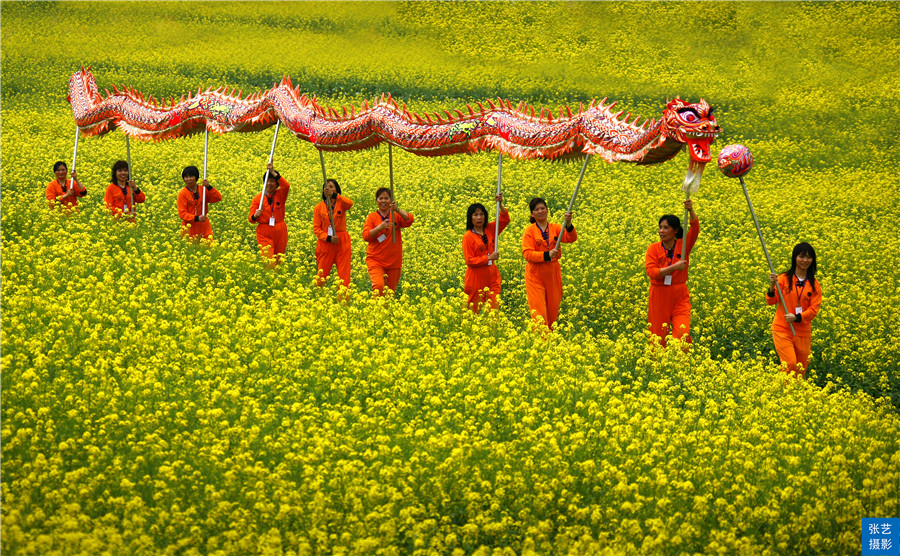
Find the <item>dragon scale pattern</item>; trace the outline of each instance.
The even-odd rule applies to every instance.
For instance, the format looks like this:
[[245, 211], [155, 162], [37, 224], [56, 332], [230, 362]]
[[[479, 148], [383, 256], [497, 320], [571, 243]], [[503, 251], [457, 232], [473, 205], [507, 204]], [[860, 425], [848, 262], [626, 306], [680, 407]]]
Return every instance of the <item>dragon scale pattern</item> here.
[[199, 91], [161, 104], [128, 87], [101, 97], [92, 72], [82, 69], [70, 77], [68, 97], [76, 124], [85, 136], [102, 135], [118, 127], [133, 138], [160, 141], [208, 131], [217, 133], [261, 131], [279, 120], [297, 137], [310, 142], [323, 151], [333, 152], [369, 149], [386, 142], [420, 156], [439, 156], [495, 150], [517, 159], [559, 159], [595, 154], [610, 162], [624, 161], [639, 164], [653, 164], [672, 159], [688, 143], [692, 164], [703, 165], [710, 160], [709, 147], [720, 130], [706, 101], [690, 105], [677, 98], [667, 104], [660, 120], [647, 120], [638, 127], [640, 116], [629, 122], [631, 115], [611, 111], [616, 102], [607, 105], [604, 100], [573, 112], [567, 107], [561, 108], [557, 118], [543, 107], [536, 115], [533, 107], [520, 103], [515, 107], [508, 101], [500, 99], [459, 111], [419, 115], [398, 104], [390, 95], [370, 104], [338, 110], [324, 107], [292, 85], [287, 76], [274, 88], [242, 98], [242, 94], [226, 89]]

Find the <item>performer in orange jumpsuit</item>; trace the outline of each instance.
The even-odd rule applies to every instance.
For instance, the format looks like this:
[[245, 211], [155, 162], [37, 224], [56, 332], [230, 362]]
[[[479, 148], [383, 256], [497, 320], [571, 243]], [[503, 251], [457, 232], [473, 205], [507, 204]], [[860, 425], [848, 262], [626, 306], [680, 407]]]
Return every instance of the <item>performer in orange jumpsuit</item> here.
[[187, 235], [192, 238], [199, 238], [212, 239], [212, 230], [207, 214], [209, 204], [221, 201], [222, 196], [205, 178], [201, 184], [206, 190], [206, 206], [203, 205], [203, 193], [198, 189], [199, 169], [195, 166], [188, 166], [183, 171], [182, 176], [185, 186], [179, 193], [177, 197], [177, 209], [182, 222], [181, 232], [182, 236]]
[[[361, 237], [368, 243], [366, 262], [372, 285], [372, 289], [376, 296], [382, 295], [385, 287], [395, 291], [400, 279], [402, 263], [402, 229], [410, 226], [414, 221], [413, 215], [398, 207], [397, 203], [393, 200], [389, 188], [381, 187], [376, 192], [377, 210], [367, 216]], [[392, 240], [392, 226], [396, 234], [396, 244]], [[390, 218], [393, 210], [393, 219]]]
[[71, 176], [73, 184], [71, 188], [67, 177], [67, 166], [65, 162], [61, 161], [57, 161], [53, 167], [53, 171], [56, 176], [56, 178], [48, 183], [46, 188], [45, 195], [50, 207], [61, 206], [68, 208], [75, 208], [78, 204], [78, 198], [87, 195], [87, 191], [76, 178], [76, 173], [73, 169]]
[[648, 320], [650, 324], [650, 331], [660, 339], [661, 345], [666, 345], [666, 334], [670, 331], [675, 338], [684, 338], [689, 343], [691, 305], [689, 292], [686, 284], [690, 254], [699, 234], [699, 221], [693, 209], [692, 200], [686, 200], [683, 205], [690, 213], [690, 225], [687, 240], [687, 258], [682, 260], [682, 245], [684, 233], [679, 218], [671, 214], [662, 216], [659, 220], [658, 234], [661, 242], [651, 244], [647, 250], [645, 258], [645, 268], [650, 281], [648, 309]]
[[[816, 279], [816, 255], [812, 245], [804, 242], [796, 245], [793, 249], [790, 269], [781, 274], [770, 273], [770, 286], [766, 296], [767, 304], [777, 306], [772, 325], [773, 340], [783, 368], [786, 372], [805, 377], [811, 348], [811, 323], [820, 309], [822, 295], [820, 283]], [[785, 315], [784, 307], [774, 289], [776, 284], [781, 290], [790, 314]], [[795, 334], [792, 334], [788, 323], [792, 323]]]
[[134, 181], [130, 179], [129, 167], [127, 162], [120, 160], [113, 164], [111, 182], [107, 187], [104, 197], [104, 204], [114, 217], [119, 218], [124, 217], [129, 220], [133, 221], [135, 217], [134, 207], [131, 201], [132, 191], [134, 203], [145, 203], [145, 195], [140, 189], [136, 188]]
[[[469, 297], [468, 302], [471, 309], [477, 313], [485, 302], [493, 309], [497, 309], [501, 288], [501, 277], [495, 262], [499, 259], [499, 253], [495, 244], [496, 222], [485, 223], [488, 217], [486, 208], [481, 203], [474, 203], [467, 210], [466, 231], [462, 241], [463, 254], [467, 267], [465, 275], [464, 290]], [[500, 202], [499, 229], [501, 233], [510, 222], [509, 212], [502, 204], [502, 195], [497, 195], [495, 200]]]
[[252, 200], [248, 218], [249, 222], [257, 224], [256, 235], [261, 256], [270, 260], [269, 268], [273, 268], [282, 262], [285, 254], [288, 237], [287, 227], [285, 221], [285, 206], [290, 187], [289, 183], [275, 169], [270, 162], [267, 166], [268, 174], [266, 181], [264, 202], [260, 208], [261, 193], [256, 194]]
[[525, 280], [527, 299], [533, 318], [538, 322], [542, 322], [550, 329], [557, 320], [562, 296], [562, 281], [559, 260], [561, 256], [561, 246], [557, 250], [557, 240], [562, 232], [562, 243], [571, 243], [577, 240], [577, 233], [571, 222], [573, 213], [567, 212], [564, 217], [565, 230], [558, 224], [550, 223], [547, 205], [542, 198], [533, 198], [529, 204], [532, 224], [524, 230], [522, 241], [522, 253], [526, 261]]
[[[341, 188], [337, 181], [329, 178], [322, 187], [322, 200], [314, 207], [313, 228], [317, 239], [315, 252], [318, 270], [317, 285], [324, 285], [330, 273], [333, 265], [337, 267], [338, 276], [344, 287], [350, 288], [351, 262], [351, 243], [346, 224], [346, 214], [353, 205], [353, 201], [342, 195]], [[334, 227], [332, 230], [332, 218]]]

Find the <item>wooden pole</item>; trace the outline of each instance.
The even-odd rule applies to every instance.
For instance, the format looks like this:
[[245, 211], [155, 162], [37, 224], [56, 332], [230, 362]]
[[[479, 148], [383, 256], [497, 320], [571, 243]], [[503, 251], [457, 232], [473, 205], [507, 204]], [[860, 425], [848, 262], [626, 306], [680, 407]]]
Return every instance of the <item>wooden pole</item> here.
[[[276, 126], [269, 158], [267, 163], [271, 164], [273, 160], [275, 147], [276, 145], [280, 123], [280, 119], [276, 122]], [[266, 185], [268, 180], [269, 175], [269, 171], [268, 166], [264, 177], [258, 210], [262, 210], [263, 201], [265, 194]]]
[[[392, 152], [392, 148], [391, 143], [388, 143], [389, 163], [389, 177], [390, 181], [391, 201], [393, 206], [394, 198], [394, 184], [393, 173]], [[396, 235], [394, 217], [394, 213], [391, 205], [390, 219], [392, 231], [392, 242], [396, 244]]]
[[[501, 204], [498, 198], [496, 205], [495, 218], [496, 218], [495, 225], [495, 252], [499, 252], [499, 224]], [[498, 169], [497, 192], [498, 197], [501, 195], [502, 169], [502, 152], [498, 156]]]
[[[130, 142], [129, 137], [126, 132], [126, 139], [127, 161], [129, 173], [128, 180], [130, 181], [134, 181], [132, 168], [130, 148]], [[135, 212], [134, 201], [134, 195], [132, 187], [128, 186], [130, 197], [130, 211], [133, 216]]]
[[[761, 231], [750, 197], [742, 176], [739, 177], [751, 214], [753, 220], [771, 273], [775, 272], [774, 268]], [[774, 288], [778, 294], [786, 315], [789, 314], [787, 305], [780, 287], [776, 284]], [[791, 329], [792, 335], [796, 335], [794, 328], [792, 323], [788, 323]]]
[[[332, 233], [332, 237], [334, 237], [336, 233], [334, 222], [333, 209], [333, 204], [332, 199], [329, 197], [325, 199]], [[319, 150], [320, 165], [321, 167], [323, 178], [323, 189], [328, 180], [325, 166], [324, 157], [322, 150]]]
[[[203, 181], [206, 181], [207, 177], [207, 169], [208, 147], [208, 128], [206, 128], [204, 136], [204, 152], [203, 175]], [[201, 213], [204, 217], [206, 214], [206, 188], [201, 182], [202, 194], [202, 203], [201, 205], [202, 209]]]
[[[567, 212], [571, 212], [584, 175], [591, 156], [590, 154], [586, 154], [583, 164], [576, 186], [569, 203]], [[565, 220], [563, 220], [563, 225], [557, 240], [555, 248], [557, 250], [560, 248], [561, 240], [565, 226]]]
[[[76, 124], [76, 130], [74, 146], [73, 157], [71, 168], [71, 172], [75, 172], [76, 168], [77, 154], [78, 145], [79, 141], [80, 129]], [[70, 189], [74, 187], [74, 177], [70, 177]]]

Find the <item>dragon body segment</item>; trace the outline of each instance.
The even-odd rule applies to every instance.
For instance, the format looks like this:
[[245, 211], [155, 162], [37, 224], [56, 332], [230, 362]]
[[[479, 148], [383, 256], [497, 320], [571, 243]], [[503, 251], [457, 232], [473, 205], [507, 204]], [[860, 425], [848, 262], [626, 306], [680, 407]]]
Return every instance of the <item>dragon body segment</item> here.
[[100, 96], [93, 74], [84, 69], [73, 74], [69, 82], [69, 98], [76, 124], [85, 135], [100, 135], [119, 127], [130, 136], [145, 140], [167, 140], [208, 130], [216, 133], [260, 131], [280, 120], [295, 136], [313, 143], [319, 150], [334, 152], [367, 149], [386, 142], [420, 156], [438, 156], [494, 150], [519, 159], [560, 159], [595, 153], [609, 162], [655, 164], [671, 159], [688, 144], [692, 168], [705, 165], [710, 159], [709, 146], [720, 131], [708, 103], [688, 104], [677, 98], [667, 104], [660, 120], [649, 120], [638, 126], [640, 116], [629, 122], [632, 114], [614, 113], [605, 99], [573, 113], [568, 107], [560, 109], [558, 118], [544, 108], [536, 114], [533, 107], [500, 99], [459, 111], [418, 115], [388, 96], [370, 104], [338, 110], [323, 106], [296, 88], [287, 77], [271, 89], [242, 98], [242, 93], [220, 89], [201, 91], [161, 103], [129, 88]]

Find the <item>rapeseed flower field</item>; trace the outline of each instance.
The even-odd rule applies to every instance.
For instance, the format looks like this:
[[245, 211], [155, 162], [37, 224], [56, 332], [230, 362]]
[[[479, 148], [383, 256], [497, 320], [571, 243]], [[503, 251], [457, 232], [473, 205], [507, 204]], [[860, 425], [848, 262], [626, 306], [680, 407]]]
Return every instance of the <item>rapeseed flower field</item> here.
[[[861, 518], [900, 516], [900, 283], [897, 271], [899, 196], [896, 186], [900, 9], [891, 3], [108, 3], [2, 2], [2, 165], [2, 423], [1, 544], [11, 554], [859, 554]], [[258, 92], [285, 75], [335, 108], [389, 92], [418, 112], [450, 109], [497, 96], [554, 108], [607, 96], [627, 111], [657, 118], [668, 97], [709, 100], [724, 131], [712, 149], [739, 142], [752, 150], [757, 164], [746, 180], [777, 268], [786, 269], [793, 244], [806, 240], [816, 248], [824, 300], [813, 326], [813, 361], [806, 381], [780, 374], [770, 334], [772, 311], [764, 302], [769, 273], [739, 184], [709, 167], [694, 201], [702, 225], [690, 272], [693, 346], [648, 347], [643, 256], [662, 213], [680, 213], [687, 154], [655, 167], [595, 162], [588, 170], [574, 213], [579, 239], [564, 252], [561, 326], [546, 335], [529, 324], [519, 243], [533, 195], [547, 198], [553, 221], [561, 219], [579, 171], [578, 165], [504, 160], [504, 197], [513, 221], [500, 238], [501, 310], [476, 316], [464, 308], [462, 243], [467, 205], [492, 202], [497, 162], [492, 154], [426, 159], [393, 150], [397, 201], [417, 218], [404, 235], [404, 274], [395, 297], [370, 298], [361, 227], [388, 175], [386, 149], [325, 156], [329, 172], [356, 203], [347, 220], [353, 244], [351, 298], [338, 303], [335, 278], [316, 288], [312, 216], [321, 178], [317, 150], [291, 137], [280, 138], [274, 165], [290, 182], [287, 261], [273, 273], [259, 258], [247, 213], [266, 166], [272, 131], [210, 137], [209, 176], [224, 198], [209, 210], [215, 241], [200, 246], [180, 239], [175, 200], [185, 165], [202, 166], [203, 136], [131, 145], [134, 177], [147, 196], [135, 223], [112, 221], [101, 204], [111, 165], [126, 153], [121, 132], [80, 141], [76, 170], [89, 192], [74, 214], [48, 210], [43, 194], [54, 160], [71, 162], [74, 127], [65, 95], [69, 75], [90, 65], [101, 89], [123, 84], [162, 98], [213, 85]]]

